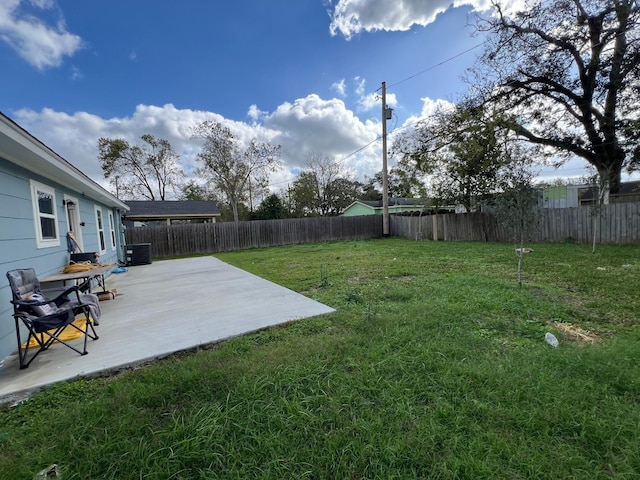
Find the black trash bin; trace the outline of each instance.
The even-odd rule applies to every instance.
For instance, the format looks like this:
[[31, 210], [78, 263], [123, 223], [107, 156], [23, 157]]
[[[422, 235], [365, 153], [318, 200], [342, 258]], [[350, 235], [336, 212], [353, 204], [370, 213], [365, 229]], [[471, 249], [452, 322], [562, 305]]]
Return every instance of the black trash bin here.
[[151, 243], [143, 243], [141, 244], [132, 244], [126, 246], [126, 257], [127, 265], [135, 266], [137, 265], [152, 264], [152, 258]]

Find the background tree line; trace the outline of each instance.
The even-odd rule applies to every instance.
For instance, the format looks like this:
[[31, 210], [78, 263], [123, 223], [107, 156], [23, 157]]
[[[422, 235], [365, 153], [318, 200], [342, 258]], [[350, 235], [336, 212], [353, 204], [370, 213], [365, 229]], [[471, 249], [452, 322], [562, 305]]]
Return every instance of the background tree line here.
[[221, 210], [223, 220], [230, 221], [295, 217], [340, 215], [354, 200], [363, 198], [378, 199], [382, 197], [373, 180], [366, 184], [354, 180], [350, 172], [337, 160], [316, 151], [305, 155], [303, 168], [283, 192], [269, 193], [269, 176], [280, 168], [280, 146], [251, 139], [246, 145], [228, 128], [220, 123], [207, 121], [196, 126], [192, 131], [192, 139], [203, 143], [197, 157], [199, 164], [189, 179], [179, 162], [179, 156], [168, 141], [145, 133], [138, 144], [131, 144], [123, 139], [100, 138], [98, 142], [99, 158], [104, 175], [120, 198], [127, 200], [141, 199], [154, 200], [214, 200]]

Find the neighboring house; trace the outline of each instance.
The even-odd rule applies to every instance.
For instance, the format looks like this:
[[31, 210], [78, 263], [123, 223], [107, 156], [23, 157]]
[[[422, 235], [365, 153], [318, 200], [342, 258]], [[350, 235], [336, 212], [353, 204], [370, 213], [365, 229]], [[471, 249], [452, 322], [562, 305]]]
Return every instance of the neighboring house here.
[[[425, 203], [424, 199], [405, 198], [390, 198], [388, 209], [390, 214], [410, 213], [414, 213], [418, 214], [427, 208], [433, 207], [425, 207]], [[356, 200], [346, 208], [342, 215], [347, 216], [378, 215], [383, 215], [383, 204], [382, 200], [372, 201]], [[446, 210], [453, 210], [449, 207], [445, 207]]]
[[[545, 187], [543, 190], [543, 204], [544, 208], [569, 208], [594, 204], [594, 187], [587, 185], [564, 185], [562, 186]], [[622, 182], [620, 190], [617, 194], [609, 194], [609, 203], [640, 202], [640, 181], [634, 181], [632, 182]]]
[[[383, 215], [383, 200], [378, 200], [374, 201], [356, 200], [345, 209], [342, 215], [347, 216], [378, 215]], [[424, 208], [424, 202], [422, 199], [400, 198], [390, 198], [388, 208], [390, 214], [408, 212], [421, 212]]]
[[221, 214], [215, 202], [211, 201], [125, 201], [130, 209], [127, 213], [124, 221], [125, 227], [130, 227], [146, 225], [168, 225], [178, 223], [215, 223], [219, 219]]
[[83, 252], [97, 252], [101, 263], [115, 263], [124, 258], [124, 239], [121, 217], [128, 207], [114, 196], [6, 116], [0, 113], [0, 262], [2, 273], [0, 284], [0, 361], [16, 350], [15, 325], [12, 316], [11, 293], [4, 272], [19, 268], [34, 268], [40, 278], [60, 271], [70, 260], [66, 233], [73, 232]]
[[[640, 181], [635, 181], [631, 182], [622, 182], [618, 193], [609, 195], [609, 203], [623, 203], [640, 202]], [[579, 206], [592, 205], [597, 202], [597, 194], [592, 186], [581, 186], [578, 192]], [[596, 194], [594, 200], [594, 192]]]
[[569, 208], [578, 206], [578, 193], [579, 189], [585, 187], [580, 185], [563, 185], [559, 186], [545, 187], [542, 192], [543, 196], [543, 208]]

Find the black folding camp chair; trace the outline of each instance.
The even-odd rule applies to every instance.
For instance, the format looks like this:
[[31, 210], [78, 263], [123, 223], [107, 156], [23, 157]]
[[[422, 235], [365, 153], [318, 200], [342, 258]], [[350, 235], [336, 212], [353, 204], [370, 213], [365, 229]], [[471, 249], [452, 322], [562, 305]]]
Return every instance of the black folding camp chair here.
[[[40, 283], [33, 268], [12, 270], [6, 273], [11, 289], [17, 338], [20, 369], [25, 369], [42, 351], [47, 350], [55, 341], [62, 344], [82, 355], [87, 354], [87, 338], [98, 339], [91, 317], [89, 306], [81, 301], [80, 292], [80, 287], [75, 285], [68, 288], [44, 291], [40, 289]], [[72, 328], [81, 333], [84, 338], [84, 344], [82, 350], [77, 348], [62, 338], [61, 334], [66, 327]], [[28, 332], [27, 338], [24, 344], [21, 334], [21, 324], [27, 328]], [[74, 323], [76, 315], [84, 315], [84, 320]], [[29, 358], [29, 351], [33, 352]]]

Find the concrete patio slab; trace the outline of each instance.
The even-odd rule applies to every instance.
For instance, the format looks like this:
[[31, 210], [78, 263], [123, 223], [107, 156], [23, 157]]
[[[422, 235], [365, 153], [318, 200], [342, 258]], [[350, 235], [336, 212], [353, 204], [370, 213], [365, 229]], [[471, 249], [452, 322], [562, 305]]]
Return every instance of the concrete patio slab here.
[[[151, 264], [130, 267], [128, 273], [112, 274], [107, 280], [107, 288], [118, 290], [115, 299], [101, 302], [102, 316], [96, 329], [100, 339], [88, 341], [88, 355], [81, 356], [63, 345], [55, 345], [39, 355], [27, 369], [19, 370], [17, 354], [7, 357], [0, 368], [0, 404], [14, 403], [51, 384], [76, 378], [94, 376], [166, 356], [179, 351], [219, 341], [274, 325], [333, 312], [331, 308], [278, 285], [227, 264], [213, 257], [200, 257], [156, 262]], [[83, 340], [73, 340], [80, 345]]]

